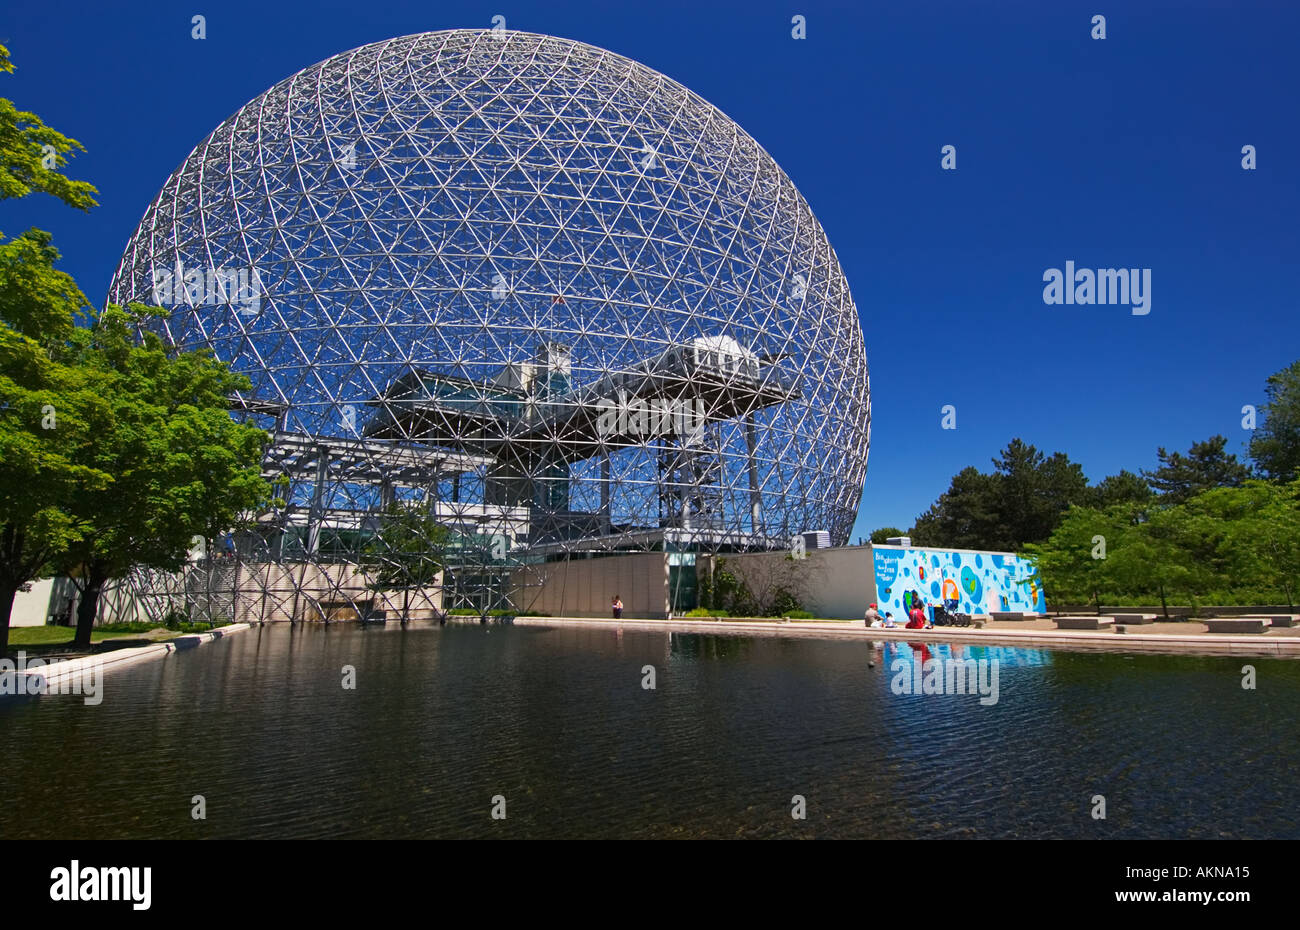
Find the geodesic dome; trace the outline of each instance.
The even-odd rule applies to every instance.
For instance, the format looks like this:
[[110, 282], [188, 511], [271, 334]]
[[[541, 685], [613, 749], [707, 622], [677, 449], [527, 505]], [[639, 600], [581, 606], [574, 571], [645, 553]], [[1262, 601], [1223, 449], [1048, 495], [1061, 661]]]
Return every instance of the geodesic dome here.
[[[206, 347], [252, 380], [238, 415], [258, 416], [277, 433], [266, 471], [293, 483], [278, 528], [300, 526], [295, 552], [319, 561], [322, 532], [364, 531], [375, 512], [418, 500], [459, 533], [512, 553], [661, 547], [668, 541], [707, 548], [785, 545], [791, 534], [824, 529], [840, 545], [851, 530], [866, 473], [870, 417], [867, 367], [859, 318], [837, 259], [807, 202], [766, 152], [723, 113], [669, 78], [626, 58], [574, 41], [510, 31], [454, 30], [390, 39], [335, 56], [277, 84], [222, 123], [168, 179], [128, 244], [109, 291], [109, 302], [161, 304], [174, 311], [162, 329], [180, 348]], [[282, 544], [262, 557], [286, 558]]]

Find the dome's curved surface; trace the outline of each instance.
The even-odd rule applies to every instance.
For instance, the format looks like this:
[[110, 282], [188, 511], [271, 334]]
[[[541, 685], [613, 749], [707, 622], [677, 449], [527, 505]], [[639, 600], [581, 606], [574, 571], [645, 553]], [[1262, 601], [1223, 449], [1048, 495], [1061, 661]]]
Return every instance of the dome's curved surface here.
[[[338, 55], [280, 82], [223, 122], [167, 180], [126, 248], [107, 299], [162, 304], [174, 310], [165, 332], [181, 348], [206, 346], [253, 381], [252, 399], [281, 405], [285, 433], [451, 446], [480, 456], [490, 480], [478, 493], [483, 504], [537, 499], [541, 479], [564, 481], [564, 492], [543, 507], [605, 515], [605, 531], [690, 525], [769, 537], [824, 528], [838, 544], [847, 539], [864, 483], [870, 424], [868, 373], [859, 318], [838, 260], [807, 203], [769, 155], [725, 114], [669, 78], [631, 60], [579, 42], [527, 33], [455, 30], [395, 38]], [[706, 425], [686, 439], [661, 423], [603, 426], [572, 412], [603, 398], [629, 399], [633, 416], [638, 395], [645, 401], [700, 401]], [[696, 372], [643, 390], [610, 376], [659, 377], [650, 361], [676, 350], [721, 381], [713, 388]], [[375, 406], [381, 396], [410, 403]]]

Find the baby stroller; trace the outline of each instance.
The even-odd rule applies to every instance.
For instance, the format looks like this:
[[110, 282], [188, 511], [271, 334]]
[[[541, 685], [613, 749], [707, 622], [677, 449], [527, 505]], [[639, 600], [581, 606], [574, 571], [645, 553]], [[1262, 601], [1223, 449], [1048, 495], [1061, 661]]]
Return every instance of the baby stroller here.
[[968, 627], [971, 623], [971, 619], [970, 615], [947, 610], [943, 605], [936, 605], [934, 608], [934, 622], [935, 626], [949, 626]]

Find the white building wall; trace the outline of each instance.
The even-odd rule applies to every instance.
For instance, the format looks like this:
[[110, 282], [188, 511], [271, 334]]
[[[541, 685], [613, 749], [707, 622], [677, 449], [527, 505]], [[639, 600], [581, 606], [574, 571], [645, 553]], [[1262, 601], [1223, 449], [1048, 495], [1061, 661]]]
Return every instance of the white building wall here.
[[772, 571], [779, 571], [798, 581], [799, 590], [794, 592], [806, 609], [817, 617], [851, 619], [862, 618], [867, 606], [876, 599], [874, 565], [871, 546], [806, 550], [806, 558], [797, 566], [784, 564], [789, 552], [783, 551], [724, 555], [720, 557], [728, 568], [757, 592], [768, 584]]
[[53, 583], [53, 579], [42, 579], [32, 583], [30, 592], [18, 592], [14, 599], [10, 623], [11, 627], [25, 627], [45, 625], [50, 611], [50, 601]]

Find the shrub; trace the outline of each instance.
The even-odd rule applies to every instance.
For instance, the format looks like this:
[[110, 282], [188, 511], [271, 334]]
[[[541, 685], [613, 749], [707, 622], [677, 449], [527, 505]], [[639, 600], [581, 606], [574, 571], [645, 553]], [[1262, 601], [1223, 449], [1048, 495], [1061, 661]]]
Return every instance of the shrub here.
[[796, 596], [785, 587], [778, 587], [774, 591], [765, 614], [775, 616], [788, 616], [793, 617], [795, 613], [806, 613]]
[[137, 622], [118, 621], [110, 623], [99, 624], [94, 628], [96, 632], [111, 633], [133, 633], [148, 632], [157, 626], [152, 622]]

